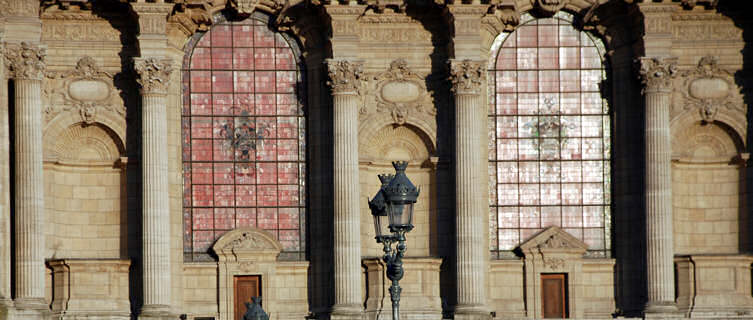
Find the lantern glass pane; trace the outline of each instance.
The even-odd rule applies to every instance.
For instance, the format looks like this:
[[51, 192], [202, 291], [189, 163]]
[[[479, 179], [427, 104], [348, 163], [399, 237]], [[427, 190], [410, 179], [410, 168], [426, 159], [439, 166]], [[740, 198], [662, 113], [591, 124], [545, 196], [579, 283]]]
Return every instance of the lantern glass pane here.
[[393, 228], [397, 227], [404, 226], [412, 225], [413, 203], [396, 203], [392, 204], [388, 204], [389, 217], [390, 221], [390, 227]]
[[379, 237], [382, 236], [388, 235], [390, 234], [388, 228], [388, 217], [385, 215], [374, 215], [375, 236]]

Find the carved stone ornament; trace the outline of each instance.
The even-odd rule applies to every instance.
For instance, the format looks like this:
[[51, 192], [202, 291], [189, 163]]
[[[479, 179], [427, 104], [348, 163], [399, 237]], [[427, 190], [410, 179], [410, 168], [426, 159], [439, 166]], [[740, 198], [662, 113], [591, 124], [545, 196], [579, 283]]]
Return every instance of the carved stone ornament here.
[[385, 71], [368, 77], [364, 102], [360, 110], [361, 117], [365, 117], [374, 112], [389, 113], [394, 123], [400, 125], [406, 124], [406, 118], [410, 116], [418, 116], [422, 115], [434, 118], [437, 112], [430, 93], [426, 88], [424, 78], [415, 73], [408, 68], [407, 63], [404, 59], [397, 59], [390, 63], [389, 68]]
[[218, 254], [229, 254], [232, 252], [237, 253], [241, 251], [260, 252], [271, 252], [278, 253], [282, 248], [280, 244], [269, 234], [261, 230], [253, 228], [241, 228], [225, 233], [213, 246], [213, 250]]
[[166, 94], [172, 70], [172, 61], [169, 59], [160, 59], [152, 57], [147, 58], [143, 58], [135, 60], [135, 70], [140, 75], [140, 79], [136, 79], [142, 88], [142, 93], [147, 94]]
[[673, 117], [683, 110], [697, 109], [703, 121], [713, 122], [720, 110], [725, 109], [733, 113], [732, 119], [745, 119], [746, 112], [740, 92], [735, 83], [733, 74], [718, 67], [717, 57], [712, 56], [705, 56], [700, 59], [695, 69], [681, 73], [680, 83], [677, 93], [681, 95], [681, 99], [676, 99], [673, 105], [682, 109], [672, 111]]
[[363, 80], [363, 62], [359, 61], [346, 60], [328, 59], [327, 62], [328, 75], [330, 80], [327, 83], [332, 89], [333, 94], [349, 93], [356, 94], [361, 88]]
[[574, 253], [583, 254], [587, 249], [587, 245], [581, 241], [560, 228], [555, 226], [552, 226], [530, 238], [520, 245], [520, 249], [525, 253], [535, 253], [535, 254], [548, 252], [559, 253]]
[[5, 52], [5, 60], [11, 77], [16, 79], [31, 80], [41, 80], [44, 76], [44, 71], [46, 67], [45, 56], [46, 58], [46, 48], [42, 46], [33, 45], [27, 42], [22, 42], [19, 44], [14, 44], [6, 43]]
[[96, 123], [99, 110], [106, 110], [124, 119], [126, 111], [119, 96], [120, 91], [115, 88], [113, 81], [113, 77], [110, 73], [100, 70], [93, 58], [84, 55], [77, 63], [74, 69], [67, 71], [55, 71], [47, 73], [43, 91], [45, 100], [44, 118], [47, 123], [63, 112], [77, 111], [83, 123], [88, 124]]
[[259, 3], [259, 0], [236, 0], [235, 3], [236, 3], [236, 7], [239, 13], [248, 14], [249, 14], [253, 13]]
[[655, 58], [641, 57], [638, 62], [640, 66], [639, 73], [641, 81], [644, 86], [644, 91], [668, 91], [672, 89], [672, 80], [678, 75], [677, 60], [676, 58]]
[[450, 79], [452, 83], [452, 91], [456, 94], [479, 94], [486, 72], [484, 68], [484, 62], [471, 60], [467, 59], [463, 60], [452, 59], [450, 62]]
[[547, 14], [552, 15], [563, 8], [570, 0], [535, 0], [536, 7], [540, 10]]

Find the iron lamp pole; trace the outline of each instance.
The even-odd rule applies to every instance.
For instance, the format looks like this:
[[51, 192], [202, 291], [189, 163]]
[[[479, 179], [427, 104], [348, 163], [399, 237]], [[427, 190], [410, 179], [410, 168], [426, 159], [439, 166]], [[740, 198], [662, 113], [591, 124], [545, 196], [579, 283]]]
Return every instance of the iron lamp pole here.
[[[392, 282], [389, 290], [391, 295], [393, 320], [399, 320], [399, 305], [401, 289], [398, 282], [403, 278], [404, 272], [402, 259], [407, 248], [405, 234], [414, 228], [412, 223], [413, 213], [413, 206], [416, 202], [420, 191], [408, 178], [405, 174], [408, 162], [404, 161], [391, 162], [396, 171], [396, 175], [386, 174], [380, 174], [379, 178], [382, 184], [380, 189], [368, 204], [374, 219], [376, 241], [383, 244], [383, 260], [387, 266], [386, 275]], [[397, 244], [393, 250], [392, 244]]]

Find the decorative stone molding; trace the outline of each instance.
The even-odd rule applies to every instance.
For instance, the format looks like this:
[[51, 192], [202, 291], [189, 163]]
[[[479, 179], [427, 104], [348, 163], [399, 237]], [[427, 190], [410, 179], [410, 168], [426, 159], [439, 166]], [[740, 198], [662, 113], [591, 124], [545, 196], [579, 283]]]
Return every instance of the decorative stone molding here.
[[403, 58], [392, 61], [386, 71], [368, 77], [365, 95], [365, 101], [360, 110], [361, 118], [366, 118], [374, 112], [390, 114], [394, 124], [405, 125], [407, 117], [423, 116], [434, 117], [437, 111], [434, 105], [432, 97], [425, 84], [424, 78], [415, 73], [408, 68], [407, 63]]
[[363, 62], [359, 61], [340, 59], [327, 59], [326, 61], [329, 79], [327, 83], [331, 88], [333, 94], [357, 94], [362, 87], [363, 79]]
[[452, 59], [449, 61], [450, 67], [450, 81], [452, 82], [452, 86], [451, 90], [456, 94], [480, 94], [480, 90], [486, 74], [486, 70], [484, 68], [484, 62], [467, 59], [463, 60], [457, 59]]
[[670, 116], [674, 118], [682, 110], [696, 109], [699, 113], [702, 120], [708, 122], [714, 122], [720, 110], [731, 113], [731, 118], [745, 121], [746, 112], [739, 89], [735, 83], [734, 75], [730, 72], [720, 68], [717, 63], [717, 57], [711, 56], [705, 56], [700, 59], [695, 69], [681, 73], [681, 82], [676, 91], [680, 96], [676, 100]]
[[38, 16], [39, 10], [39, 1], [19, 0], [0, 0], [0, 15], [5, 16]]
[[150, 57], [148, 58], [139, 58], [135, 60], [135, 70], [140, 75], [140, 79], [136, 79], [142, 88], [142, 94], [166, 94], [172, 70], [172, 59], [166, 59]]
[[5, 50], [5, 59], [7, 67], [12, 78], [26, 80], [41, 80], [44, 76], [44, 71], [46, 67], [45, 56], [46, 58], [46, 47], [31, 44], [27, 42], [22, 42], [19, 44], [6, 43]]
[[74, 69], [67, 71], [52, 71], [46, 73], [46, 80], [44, 84], [43, 96], [45, 99], [44, 120], [48, 122], [63, 112], [73, 111], [78, 113], [85, 124], [92, 124], [98, 121], [98, 114], [101, 110], [105, 110], [125, 119], [125, 108], [119, 98], [120, 90], [116, 89], [113, 82], [113, 75], [100, 69], [93, 58], [84, 55], [77, 63]]
[[644, 91], [668, 91], [672, 89], [672, 81], [678, 74], [676, 58], [662, 57], [663, 58], [653, 57], [642, 57], [638, 59], [639, 67], [639, 74], [641, 82], [644, 86]]

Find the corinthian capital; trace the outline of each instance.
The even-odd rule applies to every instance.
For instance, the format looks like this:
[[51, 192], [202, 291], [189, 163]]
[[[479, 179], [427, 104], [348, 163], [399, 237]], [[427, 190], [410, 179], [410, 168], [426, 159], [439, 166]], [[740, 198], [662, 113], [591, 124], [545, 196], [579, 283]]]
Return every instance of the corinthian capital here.
[[640, 65], [639, 73], [641, 81], [644, 86], [644, 91], [666, 91], [671, 90], [672, 84], [672, 80], [678, 75], [677, 64], [677, 59], [668, 57], [655, 57], [651, 58], [647, 57], [641, 57], [638, 61]]
[[452, 83], [452, 91], [456, 94], [479, 94], [485, 75], [485, 71], [483, 67], [484, 63], [480, 61], [465, 59], [466, 60], [454, 59], [449, 60], [450, 70], [450, 79]]
[[140, 75], [140, 79], [137, 80], [142, 88], [142, 93], [147, 94], [166, 94], [172, 70], [172, 62], [170, 59], [166, 59], [150, 57], [151, 58], [140, 58], [135, 60], [135, 70]]
[[11, 76], [16, 79], [40, 80], [44, 77], [44, 73], [46, 66], [45, 60], [46, 54], [46, 48], [30, 44], [26, 42], [22, 42], [19, 44], [6, 44], [4, 55], [7, 66]]
[[329, 80], [327, 83], [332, 89], [333, 94], [340, 94], [349, 93], [356, 94], [362, 85], [363, 77], [363, 62], [361, 61], [334, 59], [327, 59], [327, 65]]

